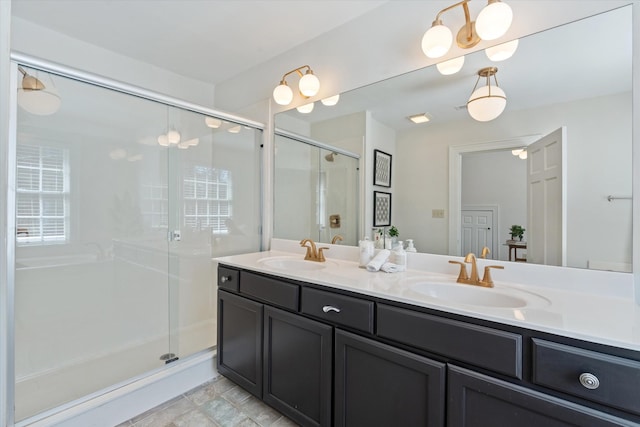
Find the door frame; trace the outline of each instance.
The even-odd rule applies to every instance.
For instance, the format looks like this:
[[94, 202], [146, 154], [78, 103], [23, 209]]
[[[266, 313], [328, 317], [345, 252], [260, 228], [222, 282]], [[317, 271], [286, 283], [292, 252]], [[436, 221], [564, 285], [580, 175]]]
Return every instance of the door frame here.
[[[491, 226], [492, 244], [489, 249], [493, 259], [499, 260], [500, 256], [498, 246], [498, 224], [499, 208], [497, 205], [483, 204], [475, 205], [474, 203], [469, 205], [461, 205], [460, 214], [465, 210], [480, 211], [488, 211], [492, 212], [492, 222]], [[462, 228], [461, 219], [461, 214], [459, 227]], [[460, 256], [464, 256], [464, 254], [459, 253]]]
[[542, 134], [527, 135], [521, 136], [508, 139], [458, 145], [453, 145], [449, 147], [449, 205], [448, 226], [449, 230], [448, 235], [448, 254], [454, 256], [459, 256], [461, 248], [461, 211], [462, 181], [462, 155], [466, 153], [522, 148], [541, 138]]

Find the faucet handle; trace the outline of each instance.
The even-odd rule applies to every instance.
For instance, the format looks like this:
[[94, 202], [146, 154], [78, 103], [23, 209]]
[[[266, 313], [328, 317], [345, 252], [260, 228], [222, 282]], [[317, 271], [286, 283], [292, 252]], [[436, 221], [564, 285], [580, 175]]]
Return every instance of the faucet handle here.
[[462, 281], [464, 281], [468, 280], [467, 270], [466, 269], [466, 264], [462, 262], [451, 260], [448, 262], [452, 264], [456, 264], [460, 265], [460, 269], [459, 274], [457, 280], [458, 283], [462, 283]]
[[331, 248], [327, 247], [319, 247], [318, 250], [317, 261], [321, 262], [325, 262], [326, 261], [323, 253], [323, 250], [328, 250]]
[[489, 287], [493, 287], [494, 284], [491, 276], [490, 271], [491, 268], [500, 269], [504, 269], [504, 267], [503, 266], [493, 265], [489, 265], [491, 266], [486, 266], [485, 265], [483, 278], [480, 283], [482, 286]]

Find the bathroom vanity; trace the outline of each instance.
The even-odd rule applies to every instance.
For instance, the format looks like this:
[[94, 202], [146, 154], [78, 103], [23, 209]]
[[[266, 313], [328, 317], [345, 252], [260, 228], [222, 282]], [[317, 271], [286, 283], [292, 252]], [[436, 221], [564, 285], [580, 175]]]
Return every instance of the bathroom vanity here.
[[[637, 337], [611, 339], [599, 331], [592, 337], [569, 326], [564, 334], [562, 325], [572, 325], [567, 302], [578, 297], [570, 292], [502, 286], [487, 290], [455, 283], [455, 276], [416, 270], [393, 274], [371, 273], [357, 267], [357, 262], [328, 259], [326, 263], [306, 262], [300, 254], [273, 251], [218, 258], [218, 371], [299, 424], [307, 426], [591, 426], [640, 425], [640, 354]], [[631, 300], [615, 310], [638, 310]], [[606, 323], [607, 312], [593, 312]]]

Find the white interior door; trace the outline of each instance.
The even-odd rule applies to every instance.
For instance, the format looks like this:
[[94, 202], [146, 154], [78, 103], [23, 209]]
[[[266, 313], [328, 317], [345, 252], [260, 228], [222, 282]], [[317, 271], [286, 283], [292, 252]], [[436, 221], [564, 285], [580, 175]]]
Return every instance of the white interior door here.
[[566, 266], [566, 260], [566, 128], [562, 127], [537, 141], [527, 147], [528, 157], [527, 165], [528, 187], [528, 223], [526, 232], [527, 240], [527, 257], [529, 262], [540, 264]]
[[482, 252], [482, 248], [486, 246], [492, 251], [487, 258], [492, 258], [495, 251], [493, 246], [494, 240], [493, 217], [494, 213], [490, 210], [478, 210], [466, 209], [461, 211], [461, 237], [462, 235], [461, 243], [462, 253], [459, 255], [463, 256], [468, 253], [472, 252], [478, 255]]

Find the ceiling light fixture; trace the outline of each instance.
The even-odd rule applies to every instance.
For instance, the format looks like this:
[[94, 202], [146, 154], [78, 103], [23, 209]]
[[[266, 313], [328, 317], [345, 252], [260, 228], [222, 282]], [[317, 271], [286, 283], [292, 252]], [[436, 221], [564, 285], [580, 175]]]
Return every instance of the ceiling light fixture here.
[[433, 22], [431, 28], [425, 32], [422, 41], [422, 50], [428, 58], [440, 58], [448, 52], [453, 42], [453, 32], [443, 24], [441, 17], [443, 13], [460, 6], [464, 9], [465, 23], [458, 32], [456, 36], [456, 44], [463, 49], [468, 49], [474, 47], [482, 40], [494, 40], [504, 35], [508, 30], [511, 24], [513, 16], [510, 6], [498, 0], [488, 0], [488, 4], [481, 10], [475, 22], [471, 20], [468, 4], [469, 0], [464, 0], [440, 11]]
[[[288, 75], [298, 72], [300, 79], [298, 85], [299, 91], [302, 96], [306, 98], [314, 96], [317, 94], [320, 88], [320, 84], [319, 80], [308, 65], [304, 65], [284, 74], [279, 84], [273, 91], [273, 97], [276, 103], [280, 105], [289, 105], [293, 99], [293, 92], [287, 84], [286, 79]], [[306, 68], [307, 70], [303, 75], [302, 70]]]
[[431, 118], [427, 113], [420, 113], [422, 114], [413, 115], [408, 117], [408, 119], [414, 123], [419, 124], [428, 122], [432, 119]]
[[461, 55], [460, 57], [438, 63], [436, 66], [439, 72], [443, 75], [452, 75], [460, 71], [464, 64], [465, 57]]
[[517, 49], [519, 42], [518, 38], [509, 42], [504, 43], [485, 49], [485, 52], [488, 58], [492, 61], [497, 62], [505, 60], [509, 58], [514, 54]]
[[20, 65], [17, 69], [23, 74], [22, 87], [18, 88], [18, 104], [25, 110], [30, 113], [37, 115], [50, 115], [58, 111], [61, 105], [61, 99], [55, 90], [47, 88], [39, 79], [27, 73]]
[[[498, 69], [495, 67], [487, 67], [478, 71], [478, 78], [471, 95], [467, 103], [467, 110], [473, 119], [483, 122], [490, 121], [498, 117], [504, 110], [506, 106], [506, 96], [504, 92], [498, 85], [496, 75]], [[486, 78], [486, 86], [477, 87], [481, 77]], [[490, 76], [494, 76], [495, 86], [491, 86]]]

